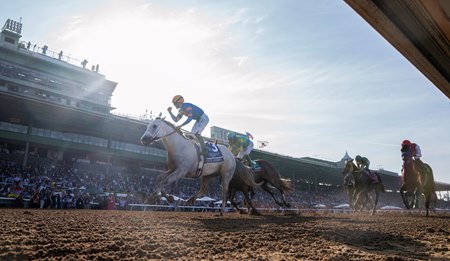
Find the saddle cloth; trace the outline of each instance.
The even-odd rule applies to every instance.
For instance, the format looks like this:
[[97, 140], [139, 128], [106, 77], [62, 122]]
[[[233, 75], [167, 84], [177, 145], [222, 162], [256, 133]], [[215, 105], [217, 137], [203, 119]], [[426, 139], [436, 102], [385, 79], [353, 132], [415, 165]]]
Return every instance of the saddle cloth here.
[[221, 152], [217, 146], [216, 147], [215, 143], [210, 142], [206, 142], [205, 145], [206, 150], [206, 154], [205, 163], [211, 163], [220, 162], [224, 161], [223, 156]]
[[364, 172], [368, 177], [371, 182], [374, 183], [380, 182], [378, 175], [374, 172], [364, 171]]

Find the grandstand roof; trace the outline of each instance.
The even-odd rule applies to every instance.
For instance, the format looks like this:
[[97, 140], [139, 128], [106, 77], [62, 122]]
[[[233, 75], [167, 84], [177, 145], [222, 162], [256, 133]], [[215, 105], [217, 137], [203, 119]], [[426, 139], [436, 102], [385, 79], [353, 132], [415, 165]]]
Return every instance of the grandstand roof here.
[[445, 95], [450, 99], [450, 1], [428, 0], [345, 0], [352, 8], [376, 30], [432, 82]]

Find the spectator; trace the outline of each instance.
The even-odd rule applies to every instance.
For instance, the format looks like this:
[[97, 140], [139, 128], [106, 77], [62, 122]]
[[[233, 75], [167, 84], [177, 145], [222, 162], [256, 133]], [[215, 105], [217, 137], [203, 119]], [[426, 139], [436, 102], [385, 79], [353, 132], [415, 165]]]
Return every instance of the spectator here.
[[86, 59], [82, 61], [81, 64], [84, 69], [88, 63], [88, 62]]
[[42, 49], [42, 54], [46, 55], [47, 49], [48, 51], [48, 46], [46, 45], [44, 45]]

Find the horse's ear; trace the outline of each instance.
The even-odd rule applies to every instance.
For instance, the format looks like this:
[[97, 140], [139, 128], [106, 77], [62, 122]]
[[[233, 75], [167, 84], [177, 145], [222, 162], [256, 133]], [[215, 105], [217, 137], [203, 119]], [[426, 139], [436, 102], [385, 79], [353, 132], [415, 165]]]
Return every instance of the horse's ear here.
[[161, 119], [164, 120], [165, 120], [166, 116], [165, 116]]
[[160, 112], [158, 118], [161, 118], [162, 114], [162, 112]]

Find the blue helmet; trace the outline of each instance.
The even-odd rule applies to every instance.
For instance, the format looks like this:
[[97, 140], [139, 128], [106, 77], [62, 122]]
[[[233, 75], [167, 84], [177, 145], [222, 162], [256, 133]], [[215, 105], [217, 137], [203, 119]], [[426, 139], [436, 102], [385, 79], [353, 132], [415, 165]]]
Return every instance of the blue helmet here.
[[360, 162], [362, 159], [363, 158], [359, 155], [358, 154], [355, 158], [356, 161]]
[[236, 133], [234, 132], [229, 132], [227, 135], [227, 139], [229, 140], [235, 138], [236, 137]]

